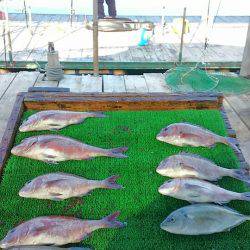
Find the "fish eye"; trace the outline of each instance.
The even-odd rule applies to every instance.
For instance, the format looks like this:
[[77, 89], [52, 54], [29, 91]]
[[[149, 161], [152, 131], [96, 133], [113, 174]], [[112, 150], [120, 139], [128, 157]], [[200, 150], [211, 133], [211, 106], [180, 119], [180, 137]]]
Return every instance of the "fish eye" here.
[[172, 217], [170, 218], [168, 218], [167, 222], [169, 222], [174, 223], [175, 221], [176, 220]]
[[32, 182], [32, 181], [31, 180], [26, 183], [28, 184]]

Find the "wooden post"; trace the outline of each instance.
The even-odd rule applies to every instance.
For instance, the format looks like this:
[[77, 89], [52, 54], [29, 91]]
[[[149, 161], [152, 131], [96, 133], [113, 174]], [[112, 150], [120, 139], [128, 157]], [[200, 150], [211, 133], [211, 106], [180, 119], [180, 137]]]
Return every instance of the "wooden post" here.
[[12, 47], [11, 32], [10, 34], [9, 21], [7, 4], [7, 0], [4, 0], [4, 4], [5, 20], [5, 30], [7, 35], [8, 41], [8, 49], [9, 61], [12, 66], [13, 64], [13, 60]]
[[185, 6], [183, 13], [183, 21], [182, 28], [181, 41], [180, 46], [179, 59], [179, 63], [183, 62], [182, 61], [183, 46], [184, 42], [184, 38], [186, 19], [186, 8]]
[[93, 63], [94, 75], [97, 76], [99, 75], [99, 61], [98, 44], [98, 0], [93, 0]]
[[240, 73], [241, 76], [245, 77], [250, 78], [250, 22], [248, 25], [248, 30], [247, 35], [246, 42], [245, 46], [244, 51], [242, 62]]

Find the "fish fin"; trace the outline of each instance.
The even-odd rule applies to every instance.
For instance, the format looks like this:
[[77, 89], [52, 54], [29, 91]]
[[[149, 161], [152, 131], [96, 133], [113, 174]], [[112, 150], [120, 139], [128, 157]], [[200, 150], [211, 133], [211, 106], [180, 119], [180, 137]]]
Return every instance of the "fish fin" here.
[[241, 194], [242, 200], [249, 201], [250, 201], [250, 192], [246, 192]]
[[180, 155], [189, 156], [194, 158], [203, 160], [209, 162], [213, 164], [216, 164], [211, 160], [209, 159], [196, 154], [194, 154], [183, 151], [184, 152], [181, 152], [177, 155]]
[[100, 118], [104, 118], [109, 117], [105, 114], [100, 112], [94, 112], [96, 113], [91, 113], [95, 116], [93, 117]]
[[225, 137], [225, 141], [226, 139], [225, 144], [226, 144], [232, 147], [235, 151], [239, 153], [241, 152], [238, 146], [238, 140], [235, 138], [229, 137]]
[[90, 158], [85, 158], [84, 161], [88, 160], [86, 161], [91, 160], [92, 160], [96, 157], [88, 157]]
[[[55, 197], [51, 197], [50, 200], [55, 201], [60, 201], [64, 200], [64, 199], [54, 196]], [[58, 194], [53, 194], [56, 195]], [[60, 194], [59, 193], [59, 195], [60, 195]]]
[[47, 124], [48, 126], [55, 127], [55, 129], [60, 127], [61, 129], [62, 126], [58, 124], [54, 123], [51, 123]]
[[129, 157], [123, 154], [123, 153], [127, 151], [129, 149], [126, 147], [118, 147], [120, 148], [116, 148], [108, 150], [108, 156], [116, 158], [126, 158]]
[[58, 179], [56, 180], [47, 181], [45, 185], [45, 186], [49, 188], [60, 183], [61, 182], [63, 182], [67, 179]]
[[[48, 226], [42, 225], [40, 226], [35, 226], [28, 232], [30, 233], [34, 236], [36, 236], [42, 233], [42, 232], [46, 232], [48, 230]], [[53, 227], [53, 225], [50, 225], [50, 227]]]
[[121, 228], [126, 226], [126, 223], [125, 223], [118, 221], [117, 222], [117, 218], [120, 214], [120, 211], [118, 211], [108, 216], [103, 218], [102, 221], [103, 222], [105, 227], [110, 228]]
[[56, 165], [59, 164], [58, 162], [50, 160], [44, 160], [45, 163]]
[[104, 187], [108, 189], [122, 189], [123, 187], [117, 183], [116, 182], [118, 178], [121, 178], [118, 176], [112, 176], [108, 178], [103, 181], [104, 183]]
[[242, 169], [237, 169], [232, 171], [232, 177], [233, 177], [244, 182], [249, 186], [250, 186], [250, 169], [248, 168], [240, 168]]

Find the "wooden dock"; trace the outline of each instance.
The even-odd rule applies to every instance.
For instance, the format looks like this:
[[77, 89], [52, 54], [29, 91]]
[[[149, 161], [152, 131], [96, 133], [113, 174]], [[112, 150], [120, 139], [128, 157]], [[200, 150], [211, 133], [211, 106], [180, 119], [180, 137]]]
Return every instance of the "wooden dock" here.
[[[131, 93], [135, 92], [140, 93], [144, 93], [161, 92], [170, 93], [171, 89], [165, 84], [165, 78], [163, 74], [155, 73], [146, 73], [142, 75], [126, 75], [122, 76], [106, 75], [95, 77], [88, 75], [65, 75], [64, 79], [59, 82], [49, 81], [43, 81], [44, 75], [38, 72], [27, 72], [23, 71], [18, 73], [0, 74], [0, 104], [1, 108], [0, 119], [0, 139], [2, 136], [4, 131], [14, 103], [17, 93], [26, 91], [30, 87], [63, 87], [70, 88], [70, 92], [100, 92], [113, 93], [124, 92]], [[244, 155], [250, 165], [250, 94], [243, 94], [241, 95], [234, 95], [226, 96], [224, 102], [224, 106], [232, 126], [235, 131], [240, 142], [240, 145]]]
[[[23, 19], [14, 18], [10, 22], [10, 28], [12, 40], [14, 67], [25, 68], [37, 67], [37, 62], [43, 67], [47, 60], [46, 55], [47, 46], [48, 42], [54, 42], [57, 50], [59, 51], [60, 59], [65, 68], [70, 69], [92, 69], [92, 31], [87, 30], [84, 26], [83, 22], [74, 22], [72, 28], [68, 21], [57, 15], [51, 15], [50, 18], [41, 16], [33, 21], [30, 29], [27, 29]], [[140, 41], [141, 31], [119, 32], [100, 32], [99, 37], [99, 43], [100, 67], [103, 69], [166, 69], [174, 66], [178, 60], [180, 37], [172, 32], [171, 23], [168, 23], [168, 27], [167, 31], [163, 36], [161, 28], [158, 24], [148, 46], [141, 47], [137, 45]], [[208, 62], [207, 67], [232, 68], [239, 68], [242, 58], [247, 28], [247, 23], [215, 23], [212, 31], [209, 37], [209, 48], [204, 52], [204, 40], [201, 25], [198, 21], [190, 23], [190, 33], [185, 36], [185, 43], [183, 53], [183, 62], [188, 63], [193, 65], [197, 62]], [[0, 66], [4, 67], [5, 54], [3, 44], [4, 43], [0, 43]]]

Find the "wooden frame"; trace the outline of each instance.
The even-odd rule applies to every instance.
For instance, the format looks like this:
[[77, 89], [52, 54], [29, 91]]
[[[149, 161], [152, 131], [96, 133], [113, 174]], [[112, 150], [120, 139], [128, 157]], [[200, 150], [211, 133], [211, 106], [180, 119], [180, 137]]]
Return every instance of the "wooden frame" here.
[[[173, 94], [159, 93], [148, 93], [144, 94], [132, 93], [86, 93], [82, 94], [53, 92], [30, 92], [26, 93], [18, 93], [16, 100], [0, 145], [0, 178], [1, 176], [6, 162], [9, 156], [23, 112], [28, 109], [43, 110], [54, 109], [80, 111], [86, 111], [90, 110], [95, 111], [140, 110], [169, 110], [192, 109], [215, 109], [220, 110], [230, 137], [236, 137], [235, 131], [231, 127], [223, 107], [223, 98], [222, 94], [206, 93], [189, 93], [185, 94], [177, 93]], [[237, 151], [237, 155], [241, 164], [246, 164], [243, 154]]]

